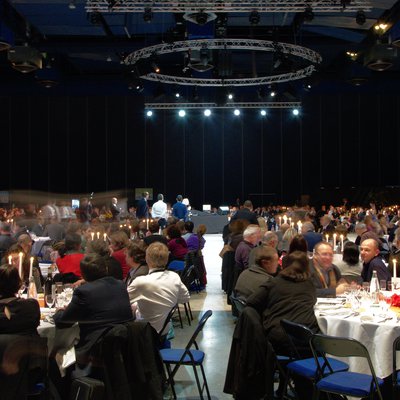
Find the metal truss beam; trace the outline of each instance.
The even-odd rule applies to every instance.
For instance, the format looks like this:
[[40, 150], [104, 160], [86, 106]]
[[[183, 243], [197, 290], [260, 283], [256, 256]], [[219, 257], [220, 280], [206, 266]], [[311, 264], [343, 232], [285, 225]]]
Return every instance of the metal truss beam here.
[[372, 5], [370, 0], [354, 0], [344, 8], [340, 0], [238, 0], [181, 0], [177, 1], [149, 0], [138, 1], [136, 0], [117, 0], [114, 6], [110, 8], [110, 3], [106, 0], [86, 0], [86, 11], [93, 12], [142, 12], [147, 8], [151, 8], [152, 12], [171, 12], [175, 13], [210, 12], [247, 12], [256, 11], [264, 13], [283, 12], [302, 12], [307, 6], [311, 6], [314, 12], [338, 12], [353, 13], [359, 10], [367, 12], [372, 10]]
[[132, 65], [143, 59], [149, 58], [156, 55], [159, 56], [172, 53], [185, 52], [190, 50], [206, 48], [212, 50], [218, 49], [223, 50], [244, 50], [255, 51], [278, 52], [285, 55], [291, 55], [302, 59], [312, 64], [292, 72], [288, 73], [251, 78], [223, 79], [205, 79], [170, 75], [166, 75], [158, 73], [149, 73], [141, 76], [141, 78], [152, 81], [171, 84], [197, 86], [250, 86], [285, 82], [302, 79], [311, 75], [315, 70], [314, 64], [319, 64], [322, 60], [321, 56], [316, 52], [310, 49], [297, 45], [279, 42], [251, 39], [203, 39], [197, 40], [178, 41], [170, 44], [164, 43], [140, 49], [132, 53], [125, 58], [125, 65]]
[[218, 105], [212, 102], [204, 103], [154, 103], [150, 102], [145, 104], [145, 109], [157, 110], [180, 109], [227, 109], [237, 108], [246, 109], [254, 109], [258, 108], [265, 109], [276, 109], [301, 108], [301, 102], [234, 102], [223, 105]]

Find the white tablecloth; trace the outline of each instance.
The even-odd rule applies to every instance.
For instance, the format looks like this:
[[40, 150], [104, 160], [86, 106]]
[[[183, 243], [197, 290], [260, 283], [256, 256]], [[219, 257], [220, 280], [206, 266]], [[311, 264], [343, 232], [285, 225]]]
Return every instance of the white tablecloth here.
[[[400, 335], [400, 324], [394, 320], [378, 323], [372, 322], [361, 322], [360, 317], [356, 316], [343, 319], [343, 316], [317, 316], [318, 323], [323, 333], [332, 336], [349, 337], [357, 340], [364, 344], [368, 350], [377, 376], [384, 378], [388, 376], [392, 373], [392, 348], [394, 340]], [[369, 373], [368, 363], [365, 360], [353, 357], [349, 360], [343, 359], [350, 364], [351, 371], [363, 373]], [[400, 365], [400, 357], [398, 357], [398, 365]]]
[[58, 329], [54, 324], [45, 321], [41, 321], [40, 325], [37, 330], [40, 336], [47, 337], [49, 354], [54, 354], [62, 375], [67, 367], [75, 362], [75, 353], [74, 346], [79, 340], [79, 326], [76, 324], [69, 328]]

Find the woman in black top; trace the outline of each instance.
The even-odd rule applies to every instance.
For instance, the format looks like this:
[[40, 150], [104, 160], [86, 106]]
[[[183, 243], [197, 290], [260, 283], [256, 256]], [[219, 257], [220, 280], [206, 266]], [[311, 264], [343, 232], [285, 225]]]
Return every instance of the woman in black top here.
[[17, 268], [7, 264], [0, 266], [0, 334], [16, 334], [37, 335], [37, 328], [40, 323], [40, 308], [38, 302], [34, 299], [27, 299], [17, 298], [16, 295], [22, 284]]

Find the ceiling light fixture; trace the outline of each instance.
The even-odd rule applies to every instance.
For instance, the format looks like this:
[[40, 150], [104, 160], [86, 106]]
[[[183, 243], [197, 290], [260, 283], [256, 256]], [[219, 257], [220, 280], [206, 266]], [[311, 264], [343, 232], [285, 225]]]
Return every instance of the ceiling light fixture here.
[[249, 20], [250, 24], [254, 26], [259, 24], [260, 22], [260, 15], [258, 11], [252, 11], [249, 16]]
[[304, 21], [311, 22], [314, 18], [314, 13], [312, 7], [308, 5], [305, 10], [303, 14], [304, 20]]
[[356, 23], [361, 26], [365, 24], [366, 20], [366, 16], [363, 10], [359, 10], [356, 15]]
[[210, 109], [206, 109], [205, 111], [204, 109], [204, 114], [207, 118], [208, 117], [211, 115], [211, 110]]
[[143, 18], [144, 22], [149, 23], [151, 22], [153, 18], [153, 14], [151, 8], [147, 7], [144, 11]]
[[239, 109], [235, 109], [234, 111], [234, 115], [237, 116], [241, 115], [240, 114], [240, 110]]
[[267, 114], [266, 110], [261, 110], [260, 112], [261, 116], [266, 116]]
[[148, 110], [146, 113], [147, 117], [151, 117], [153, 114], [152, 110]]
[[180, 118], [181, 116], [181, 118], [185, 117], [186, 113], [185, 110], [179, 110], [178, 114]]

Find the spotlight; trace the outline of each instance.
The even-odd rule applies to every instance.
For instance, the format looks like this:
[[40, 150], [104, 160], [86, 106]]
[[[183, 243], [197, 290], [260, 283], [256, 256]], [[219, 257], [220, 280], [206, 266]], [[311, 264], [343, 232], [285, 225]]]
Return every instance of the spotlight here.
[[252, 11], [249, 16], [249, 20], [250, 24], [254, 26], [259, 24], [260, 20], [260, 15], [258, 11]]
[[208, 19], [208, 14], [202, 11], [198, 12], [195, 17], [197, 25], [205, 25], [207, 23]]
[[298, 116], [299, 114], [299, 110], [297, 109], [293, 109], [292, 112], [294, 116]]
[[235, 109], [234, 111], [234, 115], [237, 116], [241, 115], [240, 114], [240, 110], [239, 109]]
[[154, 60], [151, 64], [152, 67], [155, 73], [160, 73], [160, 68], [156, 62]]
[[178, 114], [180, 118], [181, 117], [185, 117], [186, 113], [185, 110], [179, 110]]
[[227, 97], [229, 100], [233, 100], [234, 96], [233, 93], [228, 93]]
[[366, 20], [366, 16], [363, 10], [359, 10], [356, 15], [356, 23], [361, 26], [365, 24]]
[[112, 10], [117, 3], [117, 0], [107, 0], [108, 5], [108, 9], [109, 11]]
[[207, 118], [208, 117], [211, 115], [211, 110], [210, 109], [206, 109], [205, 111], [204, 109], [204, 114]]
[[304, 21], [311, 22], [314, 18], [314, 13], [311, 6], [307, 6], [305, 9], [305, 11], [303, 13]]
[[153, 114], [152, 110], [148, 110], [146, 113], [147, 117], [151, 117]]
[[180, 93], [178, 92], [176, 92], [175, 95], [176, 98], [180, 98]]
[[276, 92], [273, 90], [271, 90], [270, 95], [271, 97], [275, 97], [276, 96]]
[[151, 22], [153, 17], [153, 12], [152, 14], [151, 8], [145, 8], [144, 12], [143, 17], [144, 22], [149, 23]]
[[261, 116], [266, 116], [267, 113], [266, 110], [261, 110], [260, 112]]

